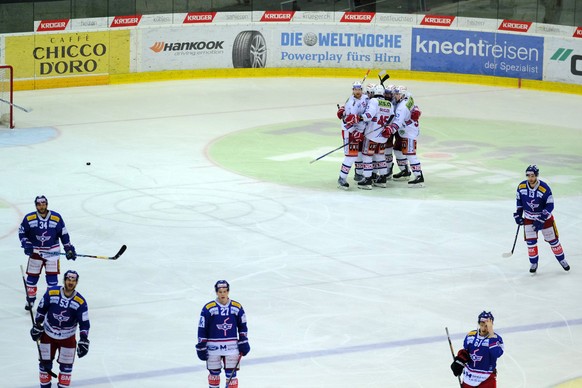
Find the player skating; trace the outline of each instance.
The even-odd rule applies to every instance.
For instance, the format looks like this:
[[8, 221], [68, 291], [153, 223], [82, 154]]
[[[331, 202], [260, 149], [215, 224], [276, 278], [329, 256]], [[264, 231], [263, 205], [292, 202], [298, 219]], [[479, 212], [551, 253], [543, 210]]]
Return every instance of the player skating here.
[[566, 272], [571, 268], [565, 258], [564, 252], [559, 240], [558, 231], [552, 213], [554, 206], [554, 201], [551, 189], [548, 184], [538, 179], [539, 174], [539, 170], [536, 165], [529, 165], [525, 171], [527, 179], [521, 182], [518, 186], [516, 196], [516, 211], [513, 215], [516, 223], [519, 225], [524, 225], [524, 237], [528, 247], [528, 253], [530, 264], [530, 273], [535, 274], [538, 268], [538, 260], [539, 260], [537, 243], [538, 233], [541, 231], [545, 241], [548, 242], [556, 258]]
[[46, 281], [48, 288], [58, 285], [58, 276], [60, 269], [59, 256], [48, 254], [48, 252], [60, 252], [59, 239], [65, 250], [67, 259], [76, 260], [76, 253], [75, 248], [71, 243], [63, 218], [59, 213], [48, 209], [48, 199], [42, 195], [35, 198], [36, 211], [27, 214], [22, 221], [19, 230], [19, 239], [25, 254], [29, 257], [26, 272], [27, 295], [25, 308], [28, 310], [32, 308], [36, 299], [38, 281], [43, 267], [45, 268]]
[[[424, 187], [424, 178], [420, 162], [417, 156], [417, 140], [420, 131], [419, 120], [421, 112], [415, 104], [413, 98], [407, 90], [405, 86], [400, 85], [395, 87], [393, 91], [394, 99], [396, 105], [395, 112], [395, 116], [391, 124], [392, 128], [396, 131], [396, 137], [394, 147], [394, 152], [400, 172], [393, 175], [393, 180], [408, 180], [412, 173], [414, 175], [413, 179], [407, 182], [412, 187]], [[410, 164], [410, 170], [407, 168]]]
[[346, 118], [346, 123], [359, 123], [363, 121], [366, 125], [364, 134], [365, 138], [362, 144], [361, 150], [364, 169], [363, 173], [364, 177], [358, 184], [358, 189], [363, 189], [370, 190], [375, 182], [372, 181], [372, 174], [374, 169], [378, 170], [378, 175], [383, 178], [383, 187], [385, 187], [387, 171], [386, 160], [384, 154], [384, 150], [387, 139], [383, 134], [384, 127], [393, 114], [393, 108], [391, 102], [384, 99], [384, 87], [381, 85], [375, 85], [371, 93], [373, 97], [369, 99], [365, 112], [361, 116], [355, 115]]
[[497, 374], [496, 365], [498, 358], [502, 356], [504, 352], [504, 345], [501, 336], [494, 332], [493, 326], [494, 318], [491, 312], [483, 311], [478, 317], [479, 329], [470, 331], [464, 339], [463, 347], [458, 353], [451, 366], [454, 375], [458, 376], [462, 375], [462, 388], [478, 387], [483, 388], [495, 388]]
[[[87, 303], [83, 296], [75, 290], [80, 276], [77, 272], [69, 270], [63, 275], [63, 286], [49, 287], [40, 302], [36, 314], [35, 323], [30, 333], [33, 340], [39, 342], [41, 358], [39, 362], [39, 376], [41, 388], [48, 388], [52, 387], [50, 371], [57, 352], [59, 356], [56, 360], [59, 365], [58, 388], [70, 387], [72, 370], [75, 357], [75, 350], [80, 359], [88, 353], [89, 347], [89, 341], [88, 337], [90, 326]], [[76, 337], [77, 326], [80, 331], [80, 338], [77, 344]]]
[[202, 309], [198, 329], [198, 342], [196, 346], [197, 355], [201, 361], [205, 361], [209, 371], [208, 380], [209, 388], [219, 388], [221, 369], [224, 368], [228, 388], [238, 388], [237, 370], [240, 364], [240, 358], [247, 355], [250, 350], [247, 335], [247, 322], [245, 313], [241, 304], [229, 298], [229, 283], [225, 280], [220, 280], [215, 283], [216, 299], [207, 303]]
[[[347, 123], [346, 118], [354, 115], [361, 116], [367, 107], [368, 96], [363, 93], [362, 85], [358, 80], [352, 84], [352, 94], [344, 106], [339, 108], [337, 114], [338, 118], [342, 121], [342, 136], [344, 144], [344, 159], [342, 163], [338, 180], [338, 188], [346, 190], [350, 187], [347, 180], [351, 167], [354, 163], [361, 164], [361, 158], [360, 149], [363, 138], [363, 134], [365, 127], [365, 122], [351, 123]], [[359, 181], [358, 176], [355, 181]]]

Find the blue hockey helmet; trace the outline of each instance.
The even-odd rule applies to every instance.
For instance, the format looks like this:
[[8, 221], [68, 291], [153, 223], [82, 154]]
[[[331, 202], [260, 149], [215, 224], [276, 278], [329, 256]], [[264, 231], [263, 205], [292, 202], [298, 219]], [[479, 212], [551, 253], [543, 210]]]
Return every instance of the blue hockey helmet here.
[[40, 196], [36, 196], [35, 201], [34, 199], [35, 206], [40, 203], [46, 203], [48, 206], [48, 201], [46, 197], [43, 195], [38, 195]]
[[484, 311], [480, 313], [478, 317], [478, 323], [483, 322], [484, 322], [489, 319], [493, 322], [494, 321], [494, 317], [492, 313], [490, 312]]
[[214, 288], [217, 293], [220, 288], [226, 288], [228, 292], [230, 290], [230, 286], [228, 282], [225, 280], [218, 280], [215, 284]]
[[535, 165], [530, 165], [526, 168], [525, 172], [527, 176], [528, 173], [534, 173], [534, 174], [536, 177], [539, 176], [539, 170], [537, 166]]
[[76, 271], [72, 270], [68, 270], [64, 273], [63, 277], [63, 281], [64, 281], [68, 278], [72, 278], [76, 280], [78, 283], [79, 278], [79, 274]]

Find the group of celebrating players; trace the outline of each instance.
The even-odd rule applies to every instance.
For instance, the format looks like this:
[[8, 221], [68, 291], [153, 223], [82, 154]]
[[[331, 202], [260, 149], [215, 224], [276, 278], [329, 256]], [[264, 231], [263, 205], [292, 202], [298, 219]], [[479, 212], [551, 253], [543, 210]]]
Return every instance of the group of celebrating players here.
[[[352, 94], [343, 106], [338, 107], [337, 116], [342, 122], [342, 136], [344, 143], [344, 156], [338, 180], [338, 188], [348, 190], [349, 186], [347, 179], [352, 166], [355, 162], [354, 178], [359, 189], [371, 190], [373, 186], [385, 188], [387, 180], [408, 181], [409, 187], [424, 187], [424, 178], [420, 162], [416, 154], [419, 123], [421, 112], [415, 104], [414, 99], [405, 86], [374, 84], [368, 84], [364, 92], [362, 83], [357, 81], [352, 84]], [[400, 171], [393, 175], [394, 155]]]

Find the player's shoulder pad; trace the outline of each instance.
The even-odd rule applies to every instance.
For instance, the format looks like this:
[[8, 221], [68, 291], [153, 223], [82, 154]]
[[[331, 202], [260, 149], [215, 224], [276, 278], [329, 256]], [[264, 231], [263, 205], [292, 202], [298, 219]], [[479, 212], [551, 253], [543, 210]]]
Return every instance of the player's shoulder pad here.
[[86, 302], [83, 296], [77, 293], [73, 298], [74, 302], [75, 301], [81, 305], [85, 304]]
[[50, 219], [51, 220], [57, 222], [59, 222], [61, 218], [59, 214], [57, 213], [51, 212]]
[[415, 105], [413, 97], [409, 95], [410, 96], [407, 96], [406, 108], [409, 110], [411, 110], [414, 106]]
[[207, 304], [205, 306], [206, 309], [209, 309], [216, 306], [218, 304], [214, 301], [213, 301], [211, 302], [210, 302]]
[[543, 193], [546, 193], [546, 191], [551, 191], [550, 187], [544, 182], [540, 180], [538, 190]]
[[238, 308], [242, 308], [242, 306], [239, 302], [232, 300], [231, 301], [231, 305]]
[[35, 213], [30, 213], [26, 216], [26, 220], [29, 221], [31, 221], [37, 219], [37, 214]]
[[54, 287], [56, 288], [51, 288], [47, 290], [48, 294], [51, 296], [55, 296], [60, 294], [60, 287]]
[[471, 331], [466, 335], [469, 336], [476, 336], [477, 334], [477, 330], [473, 330]]
[[518, 185], [518, 190], [523, 189], [525, 189], [527, 186], [526, 182], [524, 181], [522, 182]]

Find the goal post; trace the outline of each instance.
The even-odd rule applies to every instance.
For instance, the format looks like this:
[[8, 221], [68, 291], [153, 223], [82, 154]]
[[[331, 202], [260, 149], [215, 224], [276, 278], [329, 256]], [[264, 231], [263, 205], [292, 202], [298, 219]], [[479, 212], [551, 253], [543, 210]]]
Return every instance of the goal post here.
[[14, 117], [13, 84], [13, 67], [9, 65], [0, 65], [0, 126], [6, 126], [10, 128], [14, 128]]

